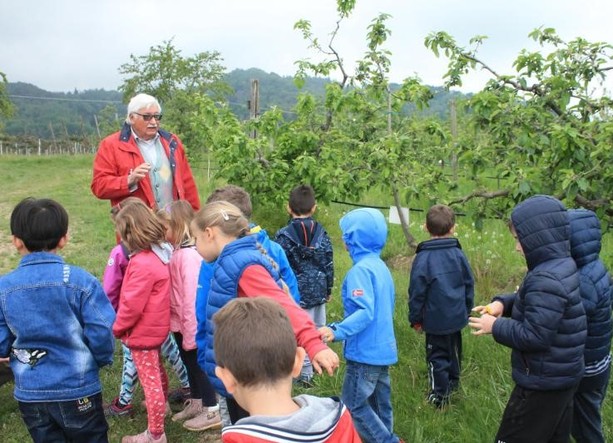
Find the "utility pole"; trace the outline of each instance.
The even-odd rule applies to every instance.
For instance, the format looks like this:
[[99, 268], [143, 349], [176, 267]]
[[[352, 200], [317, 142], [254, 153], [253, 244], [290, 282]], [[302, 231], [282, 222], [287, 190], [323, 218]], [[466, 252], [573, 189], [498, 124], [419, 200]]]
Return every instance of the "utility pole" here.
[[[259, 82], [256, 78], [251, 81], [251, 97], [249, 101], [248, 100], [248, 105], [250, 116], [249, 115], [250, 120], [253, 120], [259, 116]], [[257, 134], [254, 128], [250, 133], [251, 138], [256, 139]]]
[[451, 162], [453, 183], [457, 183], [458, 179], [458, 165], [457, 142], [458, 133], [457, 126], [457, 114], [455, 98], [450, 101], [450, 126], [452, 138], [453, 147], [452, 152]]

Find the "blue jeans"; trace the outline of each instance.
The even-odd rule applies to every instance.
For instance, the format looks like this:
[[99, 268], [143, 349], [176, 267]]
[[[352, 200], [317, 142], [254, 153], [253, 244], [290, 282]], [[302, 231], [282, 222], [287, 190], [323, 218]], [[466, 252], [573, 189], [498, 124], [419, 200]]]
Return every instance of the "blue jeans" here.
[[99, 393], [92, 396], [77, 400], [57, 402], [19, 402], [19, 407], [23, 419], [34, 442], [35, 443], [83, 442], [94, 443], [108, 443], [107, 431], [108, 427], [104, 414], [102, 403], [102, 395]]
[[581, 382], [574, 396], [573, 421], [571, 433], [577, 443], [589, 442], [590, 443], [604, 443], [605, 441], [602, 428], [601, 407], [606, 394], [610, 376], [611, 368], [610, 364], [606, 371], [591, 377], [584, 377]]
[[393, 415], [391, 401], [391, 394], [389, 370], [389, 366], [377, 366], [348, 361], [342, 390], [342, 399], [351, 413], [355, 427], [364, 443], [396, 443], [400, 440], [393, 432]]

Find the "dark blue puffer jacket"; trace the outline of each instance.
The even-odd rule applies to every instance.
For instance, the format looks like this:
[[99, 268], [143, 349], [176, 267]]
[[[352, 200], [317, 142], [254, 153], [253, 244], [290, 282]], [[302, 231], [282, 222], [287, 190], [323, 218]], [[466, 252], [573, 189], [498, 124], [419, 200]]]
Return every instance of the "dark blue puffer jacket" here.
[[574, 261], [570, 255], [570, 231], [568, 214], [563, 204], [555, 198], [547, 196], [534, 196], [517, 205], [513, 211], [511, 219], [526, 260], [528, 271], [517, 293], [506, 297], [496, 297], [505, 304], [504, 316], [511, 314], [511, 318], [499, 318], [494, 322], [492, 333], [496, 341], [512, 348], [512, 375], [516, 384], [526, 389], [541, 390], [566, 389], [578, 384], [584, 373], [584, 346], [587, 334], [586, 318], [579, 291], [579, 274]]
[[599, 256], [601, 248], [601, 231], [599, 219], [594, 212], [583, 209], [578, 210], [569, 210], [569, 215], [571, 231], [571, 254], [575, 261], [579, 270], [580, 278], [580, 292], [586, 313], [588, 334], [585, 349], [585, 364], [601, 361], [611, 352], [612, 325], [611, 312], [611, 291], [610, 276]]

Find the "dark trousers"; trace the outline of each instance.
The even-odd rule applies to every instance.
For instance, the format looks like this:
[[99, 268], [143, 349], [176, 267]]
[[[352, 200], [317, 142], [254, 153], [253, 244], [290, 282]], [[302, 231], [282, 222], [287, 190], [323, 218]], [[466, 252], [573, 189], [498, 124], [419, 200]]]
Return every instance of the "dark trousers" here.
[[182, 346], [183, 338], [181, 333], [175, 332], [173, 334], [178, 346], [181, 358], [186, 368], [191, 392], [191, 397], [196, 400], [201, 399], [203, 406], [210, 407], [218, 405], [216, 393], [207, 375], [202, 370], [197, 361], [197, 349], [189, 350], [184, 350]]
[[609, 366], [606, 371], [600, 374], [590, 377], [584, 377], [581, 382], [574, 396], [572, 434], [577, 443], [604, 443], [605, 441], [602, 426], [601, 407], [606, 394], [610, 376], [611, 367]]
[[228, 412], [230, 416], [231, 423], [234, 424], [241, 418], [249, 417], [249, 413], [245, 410], [238, 404], [234, 398], [228, 397], [227, 396], [226, 401]]
[[95, 395], [77, 400], [58, 402], [37, 402], [31, 403], [19, 402], [19, 407], [23, 419], [34, 442], [34, 443], [53, 442], [69, 442], [79, 443], [83, 442], [94, 443], [108, 443], [107, 431], [108, 427], [104, 414], [102, 403], [102, 397], [100, 393]]
[[451, 391], [455, 390], [459, 385], [461, 367], [462, 351], [462, 342], [461, 331], [450, 334], [442, 335], [437, 335], [426, 333], [426, 355], [428, 367], [428, 373], [430, 385], [430, 393], [434, 393], [442, 399], [444, 399], [450, 395]]
[[570, 441], [570, 435], [573, 411], [573, 396], [577, 386], [562, 390], [540, 391], [525, 389], [516, 385], [512, 392], [504, 412], [503, 417], [495, 441], [497, 443], [566, 443]]

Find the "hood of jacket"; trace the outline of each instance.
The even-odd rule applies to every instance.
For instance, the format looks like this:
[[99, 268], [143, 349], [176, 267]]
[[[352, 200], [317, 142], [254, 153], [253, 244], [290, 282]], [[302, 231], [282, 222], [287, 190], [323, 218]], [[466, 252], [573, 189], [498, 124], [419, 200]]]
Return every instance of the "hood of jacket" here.
[[529, 271], [533, 269], [538, 265], [549, 260], [570, 257], [570, 231], [568, 211], [560, 201], [550, 196], [539, 195], [529, 198], [516, 206], [512, 213], [511, 220], [524, 254]]
[[341, 218], [339, 223], [342, 233], [343, 240], [352, 259], [355, 262], [365, 255], [373, 253], [379, 255], [385, 245], [387, 237], [387, 226], [385, 218], [382, 213], [378, 210], [370, 208], [361, 208], [351, 211]]
[[159, 259], [165, 264], [169, 263], [172, 256], [173, 250], [172, 246], [166, 242], [158, 244], [152, 244], [152, 250]]
[[571, 255], [580, 268], [591, 262], [598, 260], [601, 247], [601, 228], [599, 219], [593, 211], [582, 209], [568, 210], [570, 226], [570, 235]]

